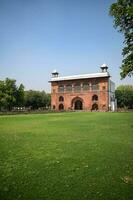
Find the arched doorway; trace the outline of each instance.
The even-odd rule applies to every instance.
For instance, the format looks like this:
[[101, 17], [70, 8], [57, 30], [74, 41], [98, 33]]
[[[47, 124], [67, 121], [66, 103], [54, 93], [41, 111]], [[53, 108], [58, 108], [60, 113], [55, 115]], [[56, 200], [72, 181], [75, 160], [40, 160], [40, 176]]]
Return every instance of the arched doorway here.
[[92, 110], [98, 110], [98, 104], [94, 103], [92, 106]]
[[83, 99], [79, 97], [76, 97], [72, 99], [71, 104], [71, 108], [74, 110], [83, 110]]
[[64, 110], [64, 105], [63, 104], [59, 104], [59, 110]]
[[82, 110], [83, 108], [83, 104], [81, 100], [76, 100], [74, 104], [74, 110]]

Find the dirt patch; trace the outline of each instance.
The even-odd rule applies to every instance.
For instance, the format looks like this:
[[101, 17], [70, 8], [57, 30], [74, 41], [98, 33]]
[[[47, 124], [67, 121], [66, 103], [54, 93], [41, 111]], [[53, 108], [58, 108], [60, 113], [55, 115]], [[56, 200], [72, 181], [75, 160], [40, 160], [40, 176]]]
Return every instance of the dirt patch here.
[[128, 176], [125, 176], [121, 179], [125, 182], [123, 183], [129, 184], [133, 184], [133, 178], [132, 178]]

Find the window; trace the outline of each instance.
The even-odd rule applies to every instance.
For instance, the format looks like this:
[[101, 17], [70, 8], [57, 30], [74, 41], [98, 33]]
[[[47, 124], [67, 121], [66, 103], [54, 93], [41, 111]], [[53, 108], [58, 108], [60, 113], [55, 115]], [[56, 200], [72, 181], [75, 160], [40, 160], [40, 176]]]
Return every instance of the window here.
[[63, 102], [64, 101], [64, 97], [62, 96], [60, 96], [59, 99], [60, 102]]
[[99, 84], [97, 83], [92, 83], [92, 90], [99, 90]]
[[71, 92], [72, 90], [72, 85], [66, 85], [66, 90], [67, 92]]
[[104, 90], [107, 88], [104, 86], [101, 88]]
[[88, 83], [84, 83], [83, 86], [83, 90], [86, 91], [84, 90], [89, 90], [89, 84]]
[[92, 101], [98, 101], [98, 96], [97, 95], [93, 95], [92, 97]]
[[81, 90], [81, 85], [79, 84], [75, 84], [74, 89], [75, 92], [80, 92]]
[[61, 84], [58, 88], [58, 92], [64, 92], [64, 86], [62, 85]]

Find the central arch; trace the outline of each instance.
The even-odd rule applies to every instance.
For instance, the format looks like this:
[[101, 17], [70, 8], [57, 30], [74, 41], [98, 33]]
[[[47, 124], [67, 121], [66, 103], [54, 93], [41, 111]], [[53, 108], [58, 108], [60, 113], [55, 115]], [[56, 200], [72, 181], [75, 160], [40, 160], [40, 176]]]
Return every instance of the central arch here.
[[74, 106], [74, 110], [82, 110], [83, 109], [83, 105], [81, 100], [76, 100]]
[[75, 97], [72, 101], [72, 108], [75, 110], [83, 110], [83, 100], [81, 98], [77, 97]]

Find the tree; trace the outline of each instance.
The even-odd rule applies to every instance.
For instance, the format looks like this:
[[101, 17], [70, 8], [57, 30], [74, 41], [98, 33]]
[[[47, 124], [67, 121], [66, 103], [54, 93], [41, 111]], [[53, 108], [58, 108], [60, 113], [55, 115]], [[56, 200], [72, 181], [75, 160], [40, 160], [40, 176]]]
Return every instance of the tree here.
[[42, 107], [45, 108], [49, 107], [50, 103], [50, 95], [47, 94], [43, 91], [38, 91], [28, 90], [30, 91], [26, 91], [25, 94], [25, 106], [27, 107], [31, 107], [33, 109], [37, 109]]
[[124, 42], [125, 46], [122, 51], [123, 59], [121, 67], [121, 71], [120, 74], [122, 79], [126, 77], [127, 76], [132, 76], [133, 74], [133, 0], [117, 0], [117, 2], [112, 4], [109, 12], [112, 17], [114, 17], [114, 27], [117, 28], [118, 28], [119, 32], [121, 32], [123, 33], [125, 38]]
[[3, 81], [0, 80], [0, 110], [10, 110], [13, 108], [11, 107], [18, 106], [22, 106], [24, 102], [24, 87], [21, 83], [19, 87], [17, 87], [16, 82], [16, 80], [7, 78]]
[[22, 84], [21, 83], [17, 90], [16, 101], [16, 106], [23, 106], [24, 104], [24, 85]]
[[46, 106], [48, 109], [51, 105], [51, 96], [48, 92], [46, 95]]
[[5, 85], [4, 97], [6, 102], [6, 108], [9, 110], [11, 110], [14, 105], [15, 107], [16, 100], [17, 88], [16, 84], [16, 80], [12, 79], [6, 78], [5, 82], [4, 86]]
[[126, 108], [133, 109], [133, 86], [131, 85], [121, 85], [118, 87], [117, 88], [115, 92], [115, 94], [117, 101], [117, 103], [118, 107], [122, 108]]
[[31, 107], [32, 109], [45, 108], [49, 108], [50, 106], [51, 98], [50, 94], [45, 93], [45, 91], [35, 91], [31, 90], [27, 91], [24, 91], [24, 87], [21, 83], [18, 87], [16, 84], [16, 80], [7, 78], [4, 81], [0, 80], [0, 109], [1, 111], [8, 110], [12, 110], [13, 107], [18, 107], [22, 106]]
[[0, 110], [5, 107], [6, 102], [5, 101], [5, 86], [4, 81], [1, 81], [0, 79]]

